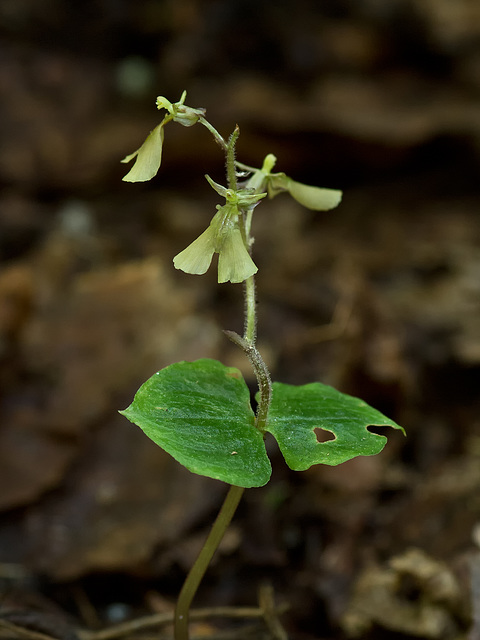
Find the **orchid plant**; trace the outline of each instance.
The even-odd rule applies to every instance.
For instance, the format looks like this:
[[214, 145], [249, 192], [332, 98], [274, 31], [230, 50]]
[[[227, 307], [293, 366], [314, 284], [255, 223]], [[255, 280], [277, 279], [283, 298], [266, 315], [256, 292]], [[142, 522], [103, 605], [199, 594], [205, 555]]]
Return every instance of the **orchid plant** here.
[[[280, 172], [273, 172], [276, 161], [275, 155], [267, 154], [260, 169], [236, 161], [235, 147], [239, 132], [238, 125], [227, 141], [205, 118], [205, 109], [187, 107], [185, 91], [178, 102], [172, 103], [164, 97], [157, 97], [156, 108], [167, 111], [160, 124], [150, 133], [141, 147], [121, 162], [136, 161], [123, 180], [130, 182], [148, 181], [156, 175], [161, 165], [165, 126], [172, 121], [188, 127], [198, 123], [206, 127], [225, 153], [227, 185], [223, 186], [206, 176], [208, 183], [223, 200], [205, 231], [186, 248], [173, 258], [174, 267], [190, 274], [202, 275], [209, 269], [214, 255], [218, 253], [218, 283], [244, 283], [245, 305], [245, 321], [243, 337], [231, 330], [224, 333], [245, 352], [258, 381], [257, 407], [255, 413], [250, 403], [250, 392], [239, 370], [211, 359], [174, 363], [159, 371], [140, 387], [131, 405], [121, 413], [138, 426], [156, 443], [192, 472], [223, 481], [231, 485], [219, 514], [205, 543], [180, 592], [175, 613], [175, 640], [189, 640], [188, 623], [190, 605], [210, 561], [237, 507], [245, 488], [264, 486], [270, 478], [271, 466], [263, 441], [267, 432], [274, 436], [288, 466], [298, 472], [316, 464], [337, 465], [357, 456], [378, 454], [383, 448], [387, 438], [367, 430], [369, 426], [389, 426], [403, 431], [402, 427], [362, 401], [318, 382], [297, 386], [273, 382], [267, 367], [256, 345], [256, 315], [255, 276], [258, 270], [251, 255], [253, 242], [251, 234], [253, 213], [262, 200], [286, 192], [302, 205], [317, 212], [331, 210], [341, 202], [342, 193], [337, 190], [305, 185]], [[321, 430], [329, 432], [333, 439], [326, 440], [316, 437]]]

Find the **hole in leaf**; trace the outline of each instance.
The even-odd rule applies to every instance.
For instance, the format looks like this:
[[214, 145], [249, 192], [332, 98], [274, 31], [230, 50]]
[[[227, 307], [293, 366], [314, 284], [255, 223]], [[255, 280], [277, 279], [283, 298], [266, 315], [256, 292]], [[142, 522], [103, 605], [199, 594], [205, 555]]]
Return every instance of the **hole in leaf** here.
[[385, 429], [389, 426], [387, 425], [380, 426], [378, 425], [370, 425], [366, 427], [369, 432], [373, 434], [385, 436]]
[[322, 443], [336, 439], [336, 437], [332, 432], [322, 428], [316, 427], [315, 429], [314, 427], [314, 432], [317, 439], [317, 442]]

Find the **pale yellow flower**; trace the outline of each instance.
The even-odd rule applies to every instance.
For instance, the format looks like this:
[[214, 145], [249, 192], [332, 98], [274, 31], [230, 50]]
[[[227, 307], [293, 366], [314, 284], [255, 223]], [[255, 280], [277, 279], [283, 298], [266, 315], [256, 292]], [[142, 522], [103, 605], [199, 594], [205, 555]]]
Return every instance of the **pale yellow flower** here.
[[272, 198], [283, 191], [287, 191], [298, 202], [307, 208], [312, 210], [325, 211], [335, 208], [340, 203], [342, 196], [342, 192], [338, 190], [306, 185], [295, 181], [284, 173], [271, 173], [276, 161], [276, 157], [272, 154], [268, 154], [265, 159], [262, 168], [254, 171], [246, 183], [244, 187], [260, 191], [267, 191], [270, 198]]
[[205, 113], [205, 109], [195, 109], [185, 105], [186, 92], [184, 91], [180, 99], [177, 103], [172, 103], [162, 96], [157, 97], [156, 104], [158, 109], [165, 109], [168, 113], [159, 125], [153, 129], [139, 149], [121, 160], [122, 163], [127, 163], [136, 158], [135, 163], [132, 168], [123, 178], [124, 181], [131, 182], [141, 182], [150, 180], [156, 175], [160, 167], [162, 156], [162, 152], [164, 137], [164, 126], [172, 120], [184, 126], [189, 127], [196, 123]]
[[237, 283], [242, 282], [257, 272], [257, 268], [248, 252], [238, 224], [239, 210], [234, 204], [227, 204], [218, 208], [218, 210], [207, 229], [183, 251], [174, 257], [173, 261], [176, 268], [190, 274], [202, 275], [207, 271], [211, 263], [214, 253], [219, 253], [218, 272], [218, 283], [228, 282]]

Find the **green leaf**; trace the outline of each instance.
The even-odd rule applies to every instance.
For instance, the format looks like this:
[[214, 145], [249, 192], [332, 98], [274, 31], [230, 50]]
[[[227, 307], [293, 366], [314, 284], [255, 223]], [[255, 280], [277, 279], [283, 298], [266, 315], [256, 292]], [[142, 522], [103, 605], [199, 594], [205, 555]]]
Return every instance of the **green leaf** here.
[[[143, 384], [135, 396], [133, 403], [121, 413], [144, 431], [146, 435], [191, 471], [242, 487], [258, 487], [267, 483], [271, 474], [271, 465], [266, 453], [263, 436], [255, 427], [249, 391], [238, 369], [225, 366], [216, 360], [203, 359], [193, 362], [179, 362], [162, 369]], [[386, 443], [386, 438], [368, 431], [368, 426], [389, 426], [404, 431], [401, 427], [361, 400], [342, 393], [329, 386], [318, 383], [296, 386], [273, 382], [273, 397], [268, 416], [266, 428], [276, 439], [289, 467], [297, 471], [304, 470], [315, 464], [337, 465], [359, 455], [374, 455], [380, 452]], [[322, 430], [333, 434], [334, 440], [321, 441]]]
[[152, 130], [140, 148], [133, 153], [125, 157], [121, 162], [125, 163], [129, 162], [136, 157], [136, 162], [128, 173], [123, 177], [123, 181], [132, 182], [141, 182], [151, 180], [157, 173], [161, 164], [162, 152], [162, 148], [164, 137], [164, 120], [157, 127]]
[[144, 431], [146, 435], [192, 472], [214, 478], [234, 485], [246, 487], [262, 486], [268, 482], [271, 474], [271, 465], [266, 453], [262, 434], [254, 427], [254, 416], [250, 403], [250, 393], [239, 370], [210, 359], [201, 359], [194, 362], [181, 362], [173, 364], [161, 370], [144, 383], [135, 396], [133, 403], [124, 411], [120, 412]]
[[[342, 393], [329, 386], [319, 383], [313, 383], [302, 386], [295, 386], [279, 383], [273, 383], [273, 397], [268, 416], [266, 430], [275, 437], [288, 466], [293, 470], [302, 471], [316, 464], [337, 465], [359, 455], [367, 456], [379, 453], [386, 444], [387, 438], [368, 431], [367, 426], [389, 426], [403, 431], [402, 427], [359, 399]], [[334, 435], [336, 439], [320, 442], [321, 437], [317, 439], [316, 429], [327, 431]]]
[[269, 197], [273, 197], [283, 191], [288, 191], [293, 198], [308, 209], [319, 211], [326, 211], [335, 208], [340, 203], [342, 196], [342, 192], [337, 190], [307, 185], [295, 181], [283, 173], [271, 174], [268, 184]]

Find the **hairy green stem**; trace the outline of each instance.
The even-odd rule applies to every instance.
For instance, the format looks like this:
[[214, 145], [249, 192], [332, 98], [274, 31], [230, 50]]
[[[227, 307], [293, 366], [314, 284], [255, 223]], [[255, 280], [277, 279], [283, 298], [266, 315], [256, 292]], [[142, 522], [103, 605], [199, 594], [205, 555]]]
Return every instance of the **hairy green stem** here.
[[188, 628], [189, 618], [189, 609], [198, 587], [219, 544], [222, 539], [229, 524], [236, 510], [244, 491], [244, 487], [231, 486], [218, 515], [200, 553], [190, 571], [186, 579], [178, 598], [175, 611], [174, 632], [174, 636], [175, 640], [189, 640]]
[[270, 375], [267, 367], [260, 353], [254, 344], [251, 344], [235, 332], [226, 330], [224, 332], [227, 337], [244, 351], [251, 364], [255, 374], [259, 388], [259, 399], [255, 423], [256, 428], [265, 434], [269, 406], [271, 401], [272, 393], [272, 384]]
[[255, 345], [256, 335], [256, 297], [254, 276], [250, 276], [245, 282], [245, 318], [244, 337], [245, 341], [252, 345]]
[[230, 137], [227, 145], [226, 154], [226, 169], [228, 184], [229, 189], [236, 190], [237, 188], [237, 179], [235, 161], [235, 148], [236, 142], [240, 133], [238, 125], [237, 124]]
[[199, 117], [199, 122], [206, 127], [208, 131], [212, 134], [215, 140], [226, 153], [227, 149], [227, 144], [225, 140], [221, 134], [202, 116]]

